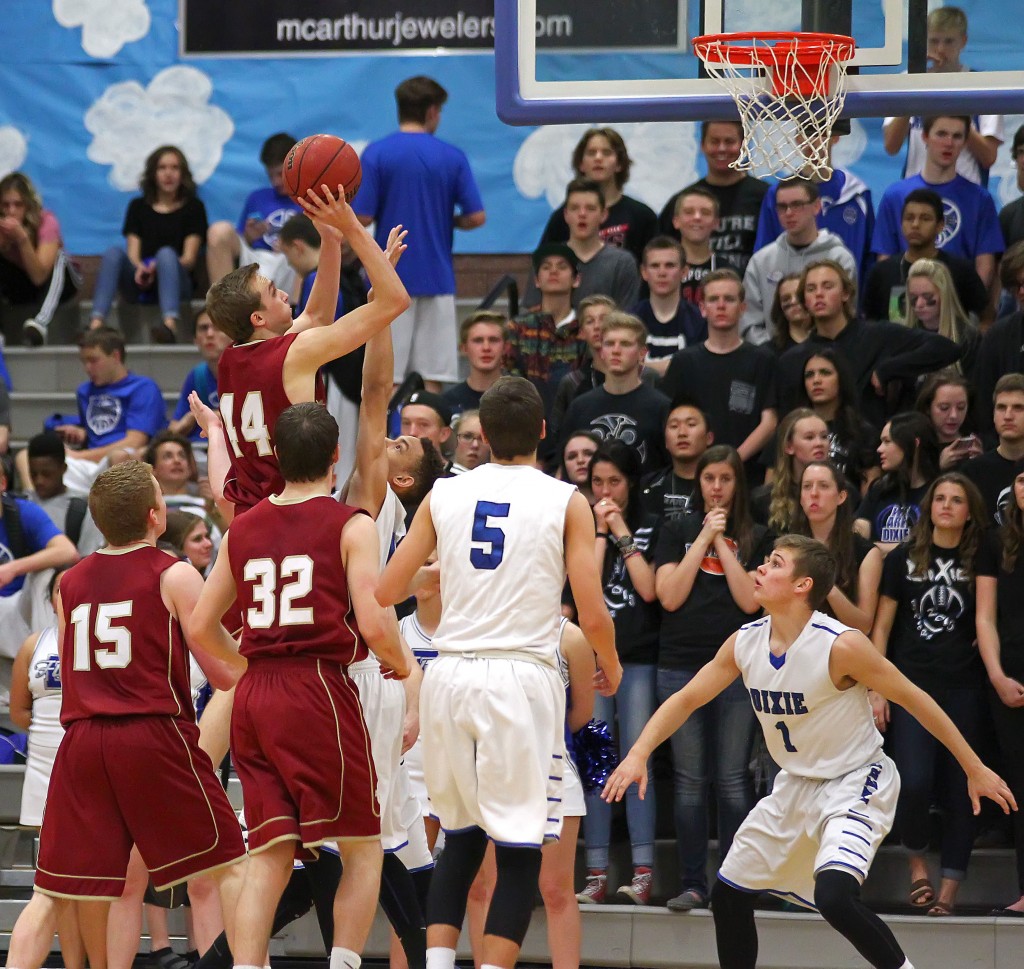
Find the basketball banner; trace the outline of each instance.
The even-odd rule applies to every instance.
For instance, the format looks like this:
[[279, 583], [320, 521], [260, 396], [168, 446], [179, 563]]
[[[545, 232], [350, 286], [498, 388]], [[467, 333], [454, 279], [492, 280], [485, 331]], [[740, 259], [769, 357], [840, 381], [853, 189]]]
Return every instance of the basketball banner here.
[[[354, 0], [244, 0], [181, 0], [181, 52], [183, 56], [247, 55], [306, 56], [321, 54], [407, 52], [445, 48], [468, 52], [493, 50], [494, 43], [494, 0], [403, 0], [370, 5]], [[646, 0], [641, 18], [620, 0], [537, 0], [537, 47], [553, 50], [674, 50], [687, 43], [681, 32], [678, 0]]]

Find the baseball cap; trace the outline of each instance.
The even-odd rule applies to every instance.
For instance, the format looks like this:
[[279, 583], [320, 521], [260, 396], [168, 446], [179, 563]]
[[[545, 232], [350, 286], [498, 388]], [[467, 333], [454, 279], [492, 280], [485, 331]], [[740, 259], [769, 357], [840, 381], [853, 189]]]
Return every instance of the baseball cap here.
[[550, 256], [558, 256], [564, 258], [572, 268], [575, 274], [579, 272], [579, 259], [575, 252], [565, 243], [552, 243], [541, 244], [532, 255], [532, 263], [534, 271], [538, 271], [543, 260]]
[[451, 424], [453, 415], [451, 406], [441, 395], [425, 390], [418, 390], [411, 395], [406, 402], [406, 405], [413, 404], [425, 406], [431, 408], [440, 416], [443, 427]]

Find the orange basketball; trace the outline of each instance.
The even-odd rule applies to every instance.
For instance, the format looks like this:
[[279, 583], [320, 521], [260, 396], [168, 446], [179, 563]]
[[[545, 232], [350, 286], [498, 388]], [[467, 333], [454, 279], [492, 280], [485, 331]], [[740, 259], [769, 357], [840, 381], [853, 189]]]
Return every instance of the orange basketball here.
[[341, 138], [327, 134], [318, 134], [302, 139], [291, 148], [284, 162], [283, 177], [286, 191], [293, 199], [306, 198], [310, 188], [320, 195], [324, 184], [334, 193], [342, 186], [347, 201], [351, 202], [355, 196], [361, 183], [361, 165], [357, 154], [350, 144]]

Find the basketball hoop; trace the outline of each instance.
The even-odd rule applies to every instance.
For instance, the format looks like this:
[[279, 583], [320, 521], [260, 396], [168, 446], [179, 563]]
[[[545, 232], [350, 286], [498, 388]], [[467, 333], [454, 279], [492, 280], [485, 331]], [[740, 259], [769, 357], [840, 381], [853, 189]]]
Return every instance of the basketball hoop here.
[[692, 39], [692, 47], [710, 75], [723, 85], [735, 101], [745, 133], [739, 158], [730, 166], [738, 170], [765, 169], [779, 178], [784, 171], [826, 181], [833, 173], [828, 159], [832, 130], [844, 107], [847, 85], [847, 64], [854, 56], [856, 44], [852, 37], [825, 33], [775, 32], [710, 34]]

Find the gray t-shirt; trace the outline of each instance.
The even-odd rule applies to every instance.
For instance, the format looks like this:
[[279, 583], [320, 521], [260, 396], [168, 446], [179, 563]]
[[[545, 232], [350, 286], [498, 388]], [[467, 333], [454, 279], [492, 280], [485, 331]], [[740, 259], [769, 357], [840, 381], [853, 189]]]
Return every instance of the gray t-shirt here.
[[[57, 528], [66, 533], [66, 523], [69, 506], [72, 498], [88, 499], [86, 494], [68, 489], [62, 494], [43, 500], [32, 494], [32, 498], [46, 513]], [[77, 546], [79, 553], [83, 556], [90, 554], [105, 545], [106, 541], [96, 525], [88, 509], [86, 509]]]

